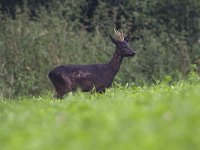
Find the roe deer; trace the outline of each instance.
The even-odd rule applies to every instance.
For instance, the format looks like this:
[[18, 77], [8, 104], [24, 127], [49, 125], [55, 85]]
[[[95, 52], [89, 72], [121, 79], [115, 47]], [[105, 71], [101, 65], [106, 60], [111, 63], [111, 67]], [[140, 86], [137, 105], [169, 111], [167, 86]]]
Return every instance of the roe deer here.
[[119, 39], [117, 39], [113, 38], [109, 33], [109, 35], [112, 41], [116, 46], [116, 49], [112, 58], [111, 61], [105, 64], [80, 65], [61, 65], [50, 71], [48, 75], [55, 88], [57, 98], [61, 98], [66, 94], [69, 92], [74, 91], [78, 88], [79, 88], [83, 91], [90, 91], [94, 89], [98, 92], [102, 93], [104, 92], [106, 88], [110, 87], [115, 76], [119, 69], [121, 64], [124, 57], [128, 57], [133, 56], [136, 54], [129, 46], [128, 43], [130, 38], [130, 34], [128, 34], [124, 39], [123, 33], [116, 30], [114, 30]]

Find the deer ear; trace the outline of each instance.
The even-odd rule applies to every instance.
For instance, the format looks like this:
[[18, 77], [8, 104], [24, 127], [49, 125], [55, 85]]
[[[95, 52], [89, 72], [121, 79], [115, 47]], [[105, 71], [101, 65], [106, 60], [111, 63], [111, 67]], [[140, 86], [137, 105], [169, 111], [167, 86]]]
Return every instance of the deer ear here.
[[117, 44], [117, 40], [114, 38], [109, 34], [109, 36], [111, 40], [114, 44]]
[[128, 43], [130, 39], [130, 33], [123, 39]]

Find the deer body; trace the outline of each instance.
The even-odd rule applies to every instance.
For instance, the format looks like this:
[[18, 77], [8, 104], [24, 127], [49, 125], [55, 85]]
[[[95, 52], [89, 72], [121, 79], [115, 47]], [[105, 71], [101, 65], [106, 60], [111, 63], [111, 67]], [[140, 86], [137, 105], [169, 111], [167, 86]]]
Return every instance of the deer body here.
[[110, 35], [111, 40], [115, 43], [116, 47], [115, 53], [114, 53], [113, 57], [109, 63], [104, 64], [82, 65], [62, 65], [57, 67], [51, 71], [49, 73], [49, 77], [53, 84], [55, 88], [57, 94], [57, 98], [61, 98], [66, 94], [71, 91], [75, 91], [78, 87], [79, 88], [86, 92], [94, 89], [98, 92], [104, 92], [106, 88], [110, 87], [115, 76], [119, 69], [121, 64], [124, 57], [127, 57], [135, 55], [135, 52], [132, 51], [127, 44], [130, 37], [128, 36], [122, 41], [118, 41], [115, 39]]

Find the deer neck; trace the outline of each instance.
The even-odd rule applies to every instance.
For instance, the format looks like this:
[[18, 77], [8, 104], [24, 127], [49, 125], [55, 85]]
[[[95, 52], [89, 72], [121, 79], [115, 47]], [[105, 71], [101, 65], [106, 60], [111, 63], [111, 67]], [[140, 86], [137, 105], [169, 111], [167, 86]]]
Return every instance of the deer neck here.
[[118, 71], [121, 65], [123, 58], [123, 57], [120, 53], [118, 49], [116, 49], [114, 54], [113, 57], [109, 63], [109, 64], [114, 72], [115, 75]]

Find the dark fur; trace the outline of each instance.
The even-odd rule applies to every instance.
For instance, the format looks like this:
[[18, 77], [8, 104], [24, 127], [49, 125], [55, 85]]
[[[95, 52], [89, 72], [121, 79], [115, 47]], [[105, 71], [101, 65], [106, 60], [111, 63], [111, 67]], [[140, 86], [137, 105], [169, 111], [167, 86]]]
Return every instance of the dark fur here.
[[105, 64], [82, 65], [62, 65], [57, 67], [51, 71], [49, 73], [49, 77], [53, 84], [55, 88], [57, 94], [56, 96], [57, 98], [61, 98], [66, 94], [71, 91], [75, 91], [77, 88], [81, 88], [84, 92], [90, 91], [94, 89], [98, 92], [104, 92], [106, 88], [110, 87], [115, 76], [119, 69], [121, 64], [124, 57], [134, 56], [135, 52], [129, 48], [128, 43], [130, 36], [125, 37], [125, 41], [119, 41], [115, 39], [110, 35], [112, 42], [116, 45], [116, 49], [114, 55], [112, 59], [109, 63]]

